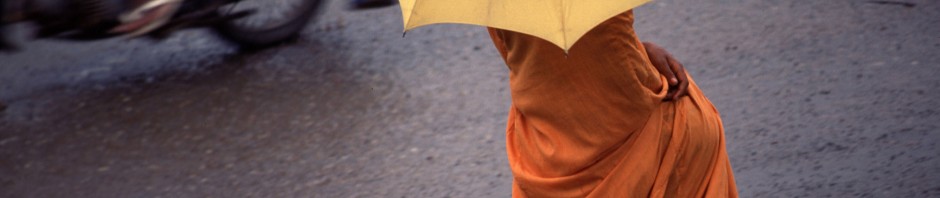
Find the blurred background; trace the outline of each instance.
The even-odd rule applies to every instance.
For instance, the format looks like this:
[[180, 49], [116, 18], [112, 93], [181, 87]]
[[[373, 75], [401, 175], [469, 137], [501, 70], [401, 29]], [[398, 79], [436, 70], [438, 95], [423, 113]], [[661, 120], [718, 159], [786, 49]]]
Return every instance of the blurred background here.
[[[510, 100], [507, 70], [481, 26], [441, 25], [419, 28], [403, 38], [400, 11], [397, 6], [350, 12], [347, 1], [331, 1], [295, 42], [247, 54], [201, 30], [183, 31], [162, 42], [118, 39], [83, 43], [42, 40], [21, 42], [22, 52], [0, 54], [0, 179], [0, 197], [510, 197], [511, 179], [505, 152], [505, 122]], [[699, 1], [658, 0], [636, 9], [636, 30], [642, 40], [659, 43], [681, 60], [722, 114], [732, 163], [741, 197], [940, 197], [940, 27], [940, 2], [929, 0], [868, 1], [860, 0], [796, 1], [703, 0]]]

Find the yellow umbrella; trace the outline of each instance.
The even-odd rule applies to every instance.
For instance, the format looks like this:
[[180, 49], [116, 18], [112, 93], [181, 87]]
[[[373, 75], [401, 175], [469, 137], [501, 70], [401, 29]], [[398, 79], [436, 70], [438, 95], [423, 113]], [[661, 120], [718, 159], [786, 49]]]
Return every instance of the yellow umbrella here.
[[566, 51], [582, 36], [598, 24], [616, 15], [643, 4], [650, 0], [400, 0], [405, 32], [420, 26], [438, 23], [454, 23], [486, 26], [528, 34], [550, 41]]

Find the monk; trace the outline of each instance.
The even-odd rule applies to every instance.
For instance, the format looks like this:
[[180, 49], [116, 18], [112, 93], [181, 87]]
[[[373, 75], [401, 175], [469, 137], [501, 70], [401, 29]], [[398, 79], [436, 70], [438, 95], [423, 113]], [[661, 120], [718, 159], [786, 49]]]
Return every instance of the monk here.
[[507, 128], [507, 153], [513, 176], [513, 197], [715, 197], [737, 197], [735, 182], [726, 150], [722, 124], [718, 111], [704, 95], [680, 63], [659, 46], [639, 41], [632, 27], [634, 19], [632, 11], [627, 11], [604, 22], [583, 36], [567, 53], [552, 43], [526, 34], [491, 28], [489, 32], [494, 44], [510, 69], [510, 84], [512, 103], [509, 112]]

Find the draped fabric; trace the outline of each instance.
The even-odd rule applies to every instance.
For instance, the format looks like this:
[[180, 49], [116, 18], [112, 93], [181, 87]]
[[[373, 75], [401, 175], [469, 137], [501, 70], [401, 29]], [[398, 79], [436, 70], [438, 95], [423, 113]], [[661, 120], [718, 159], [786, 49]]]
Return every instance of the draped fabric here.
[[634, 32], [632, 11], [628, 11], [604, 22], [590, 31], [573, 46], [567, 55], [562, 49], [544, 40], [525, 34], [490, 28], [491, 38], [510, 70], [510, 84], [512, 103], [509, 113], [507, 129], [507, 153], [513, 176], [513, 197], [737, 197], [736, 187], [726, 149], [722, 125], [718, 112], [692, 80], [689, 86], [689, 95], [677, 101], [662, 101], [668, 89], [665, 78], [651, 65], [644, 48]]

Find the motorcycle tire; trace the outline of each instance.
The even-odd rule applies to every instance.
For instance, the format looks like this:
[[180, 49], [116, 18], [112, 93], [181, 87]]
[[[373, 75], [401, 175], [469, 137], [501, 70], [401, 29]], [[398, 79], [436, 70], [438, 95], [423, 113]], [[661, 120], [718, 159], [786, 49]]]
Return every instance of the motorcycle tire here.
[[[238, 20], [223, 22], [212, 27], [212, 30], [222, 38], [238, 45], [243, 49], [259, 49], [290, 41], [297, 37], [299, 34], [316, 15], [325, 0], [298, 0], [297, 5], [292, 5], [287, 11], [286, 15], [277, 21], [269, 22], [262, 26], [253, 26], [237, 22]], [[271, 0], [254, 0], [257, 1], [274, 2]], [[262, 11], [256, 11], [256, 14], [266, 14]]]

